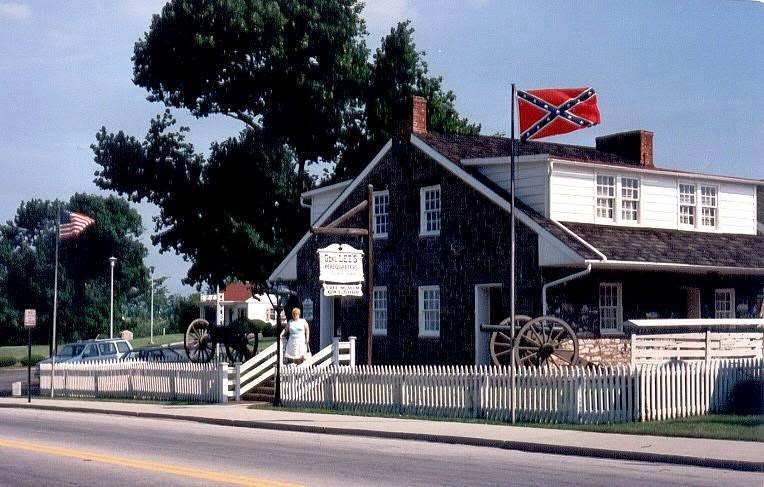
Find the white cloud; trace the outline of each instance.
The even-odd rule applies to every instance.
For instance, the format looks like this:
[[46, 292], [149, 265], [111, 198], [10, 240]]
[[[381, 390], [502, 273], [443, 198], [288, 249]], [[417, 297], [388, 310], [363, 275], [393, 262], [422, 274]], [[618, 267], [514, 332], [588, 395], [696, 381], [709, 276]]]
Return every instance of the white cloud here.
[[25, 21], [31, 18], [32, 12], [28, 4], [17, 2], [0, 2], [0, 20], [15, 21]]

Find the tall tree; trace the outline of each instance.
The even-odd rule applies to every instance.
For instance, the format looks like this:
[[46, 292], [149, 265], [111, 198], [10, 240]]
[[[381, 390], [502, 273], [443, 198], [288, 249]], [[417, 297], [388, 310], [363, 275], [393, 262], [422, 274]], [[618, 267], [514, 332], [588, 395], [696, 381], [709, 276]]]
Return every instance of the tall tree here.
[[424, 97], [428, 103], [428, 128], [433, 131], [447, 134], [476, 135], [480, 133], [480, 126], [459, 115], [455, 105], [455, 93], [443, 90], [441, 77], [429, 75], [428, 66], [424, 59], [426, 55], [424, 51], [417, 51], [413, 36], [414, 30], [409, 20], [397, 24], [381, 41], [381, 45], [376, 51], [369, 69], [370, 75], [365, 93], [365, 122], [361, 128], [346, 133], [346, 151], [342, 154], [334, 173], [334, 179], [345, 179], [355, 176], [366, 165], [373, 155], [396, 131], [400, 123], [411, 116], [411, 98], [416, 95]]
[[[60, 245], [58, 339], [90, 338], [108, 331], [109, 321], [109, 271], [108, 258], [113, 255], [118, 258], [115, 274], [115, 328], [119, 329], [120, 311], [129, 298], [128, 293], [135, 283], [145, 280], [146, 270], [142, 262], [148, 250], [139, 240], [142, 230], [140, 215], [124, 200], [113, 196], [107, 198], [84, 194], [75, 194], [68, 202], [33, 200], [21, 203], [13, 219], [0, 227], [0, 279], [4, 279], [7, 291], [5, 307], [0, 296], [0, 317], [7, 313], [18, 317], [24, 308], [37, 308], [39, 325], [35, 331], [37, 341], [48, 342], [52, 316], [56, 207], [82, 212], [94, 218], [97, 223], [79, 236]], [[21, 319], [8, 321], [0, 321], [0, 327], [6, 328], [0, 334], [11, 341], [22, 338]]]
[[240, 120], [270, 143], [285, 143], [294, 151], [300, 175], [307, 163], [321, 159], [330, 160], [337, 156], [339, 135], [354, 113], [350, 108], [358, 103], [366, 75], [368, 51], [363, 40], [366, 30], [360, 15], [362, 4], [357, 0], [214, 0], [171, 0], [153, 20], [149, 30], [134, 48], [134, 83], [149, 90], [149, 100], [163, 102], [168, 106], [189, 109], [197, 118], [219, 113]]

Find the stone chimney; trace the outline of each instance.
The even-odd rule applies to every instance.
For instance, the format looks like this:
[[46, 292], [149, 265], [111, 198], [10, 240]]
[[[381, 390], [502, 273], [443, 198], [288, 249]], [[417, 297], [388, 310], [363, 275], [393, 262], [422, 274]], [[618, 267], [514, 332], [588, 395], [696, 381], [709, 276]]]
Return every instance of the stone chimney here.
[[412, 101], [412, 132], [415, 134], [423, 134], [427, 133], [427, 103], [426, 99], [420, 96], [413, 96]]
[[596, 150], [613, 154], [635, 165], [650, 168], [654, 167], [653, 156], [653, 133], [645, 130], [637, 130], [633, 131], [612, 134], [596, 138]]

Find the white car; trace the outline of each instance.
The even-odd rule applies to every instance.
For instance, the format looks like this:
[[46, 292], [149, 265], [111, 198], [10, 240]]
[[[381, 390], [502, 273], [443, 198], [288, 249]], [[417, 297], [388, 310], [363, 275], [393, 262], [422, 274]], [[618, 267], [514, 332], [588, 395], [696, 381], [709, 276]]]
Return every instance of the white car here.
[[[85, 362], [97, 360], [113, 360], [120, 359], [133, 349], [129, 341], [122, 339], [96, 339], [94, 340], [87, 340], [64, 345], [59, 351], [55, 358], [57, 363], [64, 362], [76, 363], [77, 362]], [[47, 359], [39, 363], [50, 363], [52, 359]]]

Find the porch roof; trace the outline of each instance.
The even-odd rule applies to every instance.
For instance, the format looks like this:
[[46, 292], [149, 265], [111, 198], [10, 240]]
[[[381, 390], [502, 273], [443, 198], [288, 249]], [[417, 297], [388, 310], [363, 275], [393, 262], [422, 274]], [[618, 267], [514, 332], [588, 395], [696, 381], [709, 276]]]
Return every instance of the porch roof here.
[[667, 229], [641, 228], [567, 222], [561, 222], [568, 228], [599, 250], [610, 260], [615, 261], [669, 264], [730, 268], [764, 269], [764, 235], [752, 235], [683, 231]]

